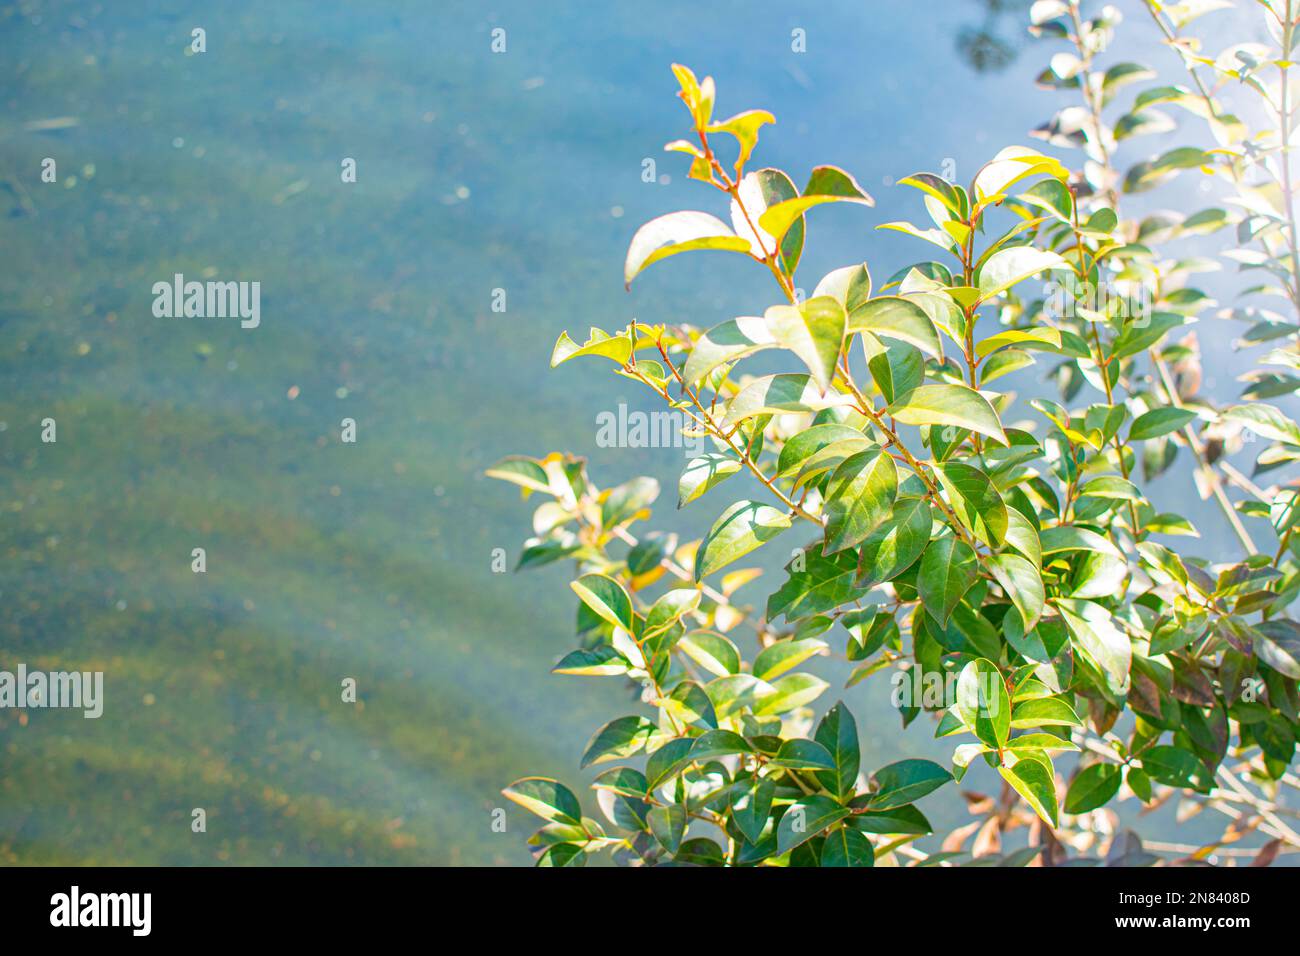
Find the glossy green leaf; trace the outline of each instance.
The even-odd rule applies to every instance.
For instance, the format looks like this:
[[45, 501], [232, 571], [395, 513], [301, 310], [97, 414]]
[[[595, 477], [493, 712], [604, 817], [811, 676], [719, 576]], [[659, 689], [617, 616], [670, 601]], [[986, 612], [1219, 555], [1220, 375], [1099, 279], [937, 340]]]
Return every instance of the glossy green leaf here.
[[1192, 752], [1176, 746], [1163, 745], [1151, 748], [1141, 755], [1141, 765], [1146, 774], [1156, 781], [1173, 787], [1186, 788], [1206, 793], [1213, 788], [1215, 778], [1203, 762]]
[[775, 786], [770, 778], [751, 778], [747, 787], [733, 791], [731, 807], [733, 820], [747, 840], [752, 844], [757, 844], [771, 812]]
[[968, 663], [960, 674], [957, 685], [956, 712], [963, 722], [983, 743], [992, 748], [1000, 748], [1006, 745], [1011, 725], [1012, 713], [1011, 702], [1001, 673], [993, 663], [983, 658]]
[[942, 360], [942, 346], [934, 323], [926, 312], [915, 302], [902, 296], [882, 296], [865, 302], [849, 313], [847, 327], [849, 333], [868, 331], [879, 337], [897, 340], [913, 346], [936, 359]]
[[790, 527], [791, 519], [789, 514], [767, 505], [752, 501], [739, 501], [728, 507], [714, 524], [697, 551], [695, 567], [695, 580], [698, 581], [756, 549]]
[[1045, 592], [1042, 580], [1037, 568], [1026, 559], [1018, 555], [1004, 553], [991, 556], [986, 565], [1022, 617], [1025, 632], [1033, 629], [1042, 613], [1045, 600]]
[[793, 352], [808, 369], [823, 392], [827, 390], [835, 373], [845, 334], [846, 318], [843, 306], [830, 296], [818, 296], [796, 306], [774, 306], [766, 311], [767, 324], [776, 342]]
[[679, 509], [702, 496], [709, 490], [743, 469], [742, 463], [733, 456], [721, 453], [706, 453], [689, 461], [679, 478]]
[[1046, 271], [1070, 269], [1068, 263], [1057, 253], [1028, 246], [1012, 246], [998, 251], [985, 262], [978, 277], [979, 302], [986, 301], [1007, 290], [1024, 280]]
[[874, 851], [868, 838], [855, 829], [842, 826], [834, 829], [829, 832], [822, 847], [820, 862], [821, 867], [869, 867], [874, 865]]
[[1128, 437], [1130, 442], [1158, 437], [1177, 430], [1196, 418], [1196, 413], [1188, 409], [1175, 407], [1160, 407], [1148, 411], [1139, 416], [1131, 425]]
[[809, 658], [826, 650], [828, 646], [825, 642], [815, 638], [798, 640], [784, 640], [778, 641], [763, 649], [754, 660], [752, 672], [755, 676], [769, 682], [797, 666]]
[[751, 250], [749, 241], [734, 234], [728, 226], [719, 219], [709, 214], [696, 211], [681, 211], [662, 216], [647, 222], [637, 230], [629, 246], [624, 268], [625, 284], [629, 286], [635, 277], [647, 267], [667, 257], [684, 252], [700, 250], [717, 250], [747, 253]]
[[1117, 794], [1122, 781], [1122, 771], [1118, 765], [1106, 763], [1096, 763], [1082, 770], [1071, 783], [1066, 795], [1064, 807], [1065, 813], [1078, 814], [1089, 812], [1105, 805]]
[[910, 567], [919, 559], [930, 540], [933, 521], [932, 508], [928, 499], [919, 497], [904, 497], [897, 500], [886, 519], [862, 541], [857, 568], [857, 585], [864, 587], [884, 583], [892, 580]]
[[936, 469], [936, 473], [949, 499], [950, 506], [964, 525], [979, 539], [992, 547], [999, 547], [1005, 542], [1009, 524], [1008, 510], [1002, 497], [988, 476], [978, 468], [964, 462], [942, 462]]
[[633, 613], [631, 600], [627, 593], [619, 583], [611, 578], [598, 574], [588, 574], [572, 582], [570, 586], [588, 608], [605, 621], [629, 632], [633, 630]]
[[946, 624], [953, 610], [978, 579], [978, 563], [974, 550], [965, 542], [953, 536], [933, 540], [922, 555], [917, 585], [921, 601], [927, 612], [942, 624]]
[[806, 373], [783, 373], [758, 378], [747, 385], [730, 401], [722, 426], [727, 430], [756, 415], [811, 411], [852, 404], [852, 396], [832, 391], [824, 395], [815, 381]]
[[656, 840], [670, 853], [675, 853], [680, 845], [687, 826], [688, 820], [685, 808], [677, 803], [668, 805], [653, 807], [647, 815], [647, 822]]
[[1059, 826], [1058, 806], [1054, 776], [1050, 768], [1050, 764], [1031, 759], [1021, 759], [1009, 767], [1004, 766], [998, 768], [1001, 775], [1025, 800], [1041, 819], [1053, 827]]
[[897, 468], [891, 456], [878, 448], [855, 454], [844, 460], [834, 472], [827, 486], [824, 508], [827, 517], [824, 553], [831, 554], [859, 544], [886, 519], [895, 501], [898, 488]]
[[822, 717], [813, 738], [830, 753], [833, 763], [833, 769], [817, 773], [817, 778], [823, 787], [843, 800], [853, 793], [860, 765], [860, 745], [856, 721], [850, 710], [840, 700]]
[[1106, 676], [1108, 689], [1113, 693], [1126, 693], [1132, 656], [1132, 646], [1127, 636], [1116, 627], [1109, 612], [1099, 604], [1090, 601], [1059, 598], [1054, 602], [1064, 619], [1076, 646], [1086, 654]]
[[784, 676], [772, 683], [773, 692], [763, 697], [754, 708], [755, 714], [766, 715], [773, 715], [785, 713], [812, 702], [830, 685], [814, 675], [805, 673], [796, 673]]
[[1228, 409], [1222, 414], [1225, 420], [1235, 422], [1264, 438], [1292, 445], [1300, 445], [1300, 428], [1276, 408], [1270, 405], [1258, 403], [1236, 406]]
[[654, 724], [640, 716], [626, 716], [611, 721], [594, 734], [584, 751], [580, 765], [583, 769], [592, 764], [630, 756], [640, 751], [656, 731]]
[[851, 202], [870, 206], [874, 205], [874, 201], [849, 174], [834, 166], [819, 166], [813, 170], [808, 183], [800, 196], [769, 207], [761, 216], [758, 223], [759, 227], [779, 240], [793, 224], [809, 209], [820, 204], [830, 202]]
[[766, 349], [775, 348], [777, 343], [765, 317], [741, 316], [721, 323], [711, 328], [697, 339], [687, 359], [682, 375], [688, 385], [694, 386], [720, 365], [740, 359]]
[[952, 426], [969, 429], [1005, 444], [1009, 443], [997, 415], [990, 403], [981, 394], [966, 386], [953, 384], [933, 384], [917, 387], [887, 408], [886, 414], [905, 424]]
[[777, 852], [784, 854], [819, 834], [848, 815], [850, 811], [828, 797], [816, 795], [803, 798], [790, 806], [782, 818], [777, 829]]
[[875, 812], [896, 809], [909, 804], [932, 792], [953, 779], [951, 774], [939, 764], [923, 759], [909, 758], [888, 765], [876, 771], [872, 776], [874, 788], [867, 806]]
[[525, 777], [514, 782], [501, 791], [507, 798], [544, 819], [553, 822], [577, 826], [581, 824], [581, 807], [573, 792], [553, 779], [541, 777]]

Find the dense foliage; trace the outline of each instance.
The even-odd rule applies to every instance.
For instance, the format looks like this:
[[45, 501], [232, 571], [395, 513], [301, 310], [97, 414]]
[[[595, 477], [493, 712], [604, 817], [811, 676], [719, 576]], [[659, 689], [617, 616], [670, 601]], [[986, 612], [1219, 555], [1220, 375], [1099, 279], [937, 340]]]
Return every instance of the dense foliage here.
[[[672, 212], [640, 227], [627, 250], [625, 280], [675, 254], [711, 250], [751, 257], [778, 287], [779, 305], [709, 327], [639, 325], [557, 342], [551, 364], [591, 357], [656, 393], [710, 449], [689, 462], [679, 480], [678, 505], [707, 513], [698, 542], [631, 528], [649, 519], [660, 485], [644, 476], [601, 490], [576, 456], [508, 457], [488, 472], [543, 498], [518, 567], [574, 560], [579, 645], [554, 670], [634, 681], [645, 705], [597, 730], [581, 765], [612, 764], [592, 784], [608, 826], [584, 815], [577, 796], [557, 780], [525, 777], [504, 793], [546, 821], [532, 841], [542, 865], [573, 865], [607, 847], [624, 863], [851, 865], [969, 859], [956, 852], [975, 830], [979, 862], [1054, 864], [1104, 846], [1119, 863], [1155, 860], [1136, 840], [1109, 841], [1104, 807], [1125, 798], [1151, 805], [1173, 797], [1230, 814], [1230, 830], [1189, 856], [1202, 859], [1255, 831], [1268, 838], [1260, 862], [1300, 842], [1276, 811], [1297, 736], [1300, 626], [1286, 615], [1299, 585], [1294, 487], [1255, 484], [1300, 457], [1300, 428], [1271, 401], [1300, 387], [1300, 273], [1285, 136], [1293, 129], [1288, 55], [1298, 35], [1291, 0], [1257, 3], [1275, 44], [1238, 44], [1213, 57], [1179, 32], [1220, 0], [1141, 1], [1189, 70], [1194, 87], [1148, 85], [1156, 71], [1135, 62], [1098, 66], [1121, 16], [1108, 6], [1089, 19], [1072, 0], [1039, 0], [1030, 32], [1062, 43], [1039, 82], [1077, 97], [1038, 132], [1051, 145], [1085, 150], [1082, 170], [1027, 147], [1004, 148], [964, 184], [925, 171], [902, 178], [928, 222], [878, 225], [938, 251], [881, 282], [863, 262], [830, 272], [805, 297], [795, 276], [816, 205], [874, 202], [847, 171], [816, 166], [801, 191], [780, 169], [749, 169], [766, 111], [714, 118], [714, 82], [674, 65], [692, 134], [666, 148], [687, 155], [691, 177], [726, 194], [730, 223], [703, 211]], [[1199, 395], [1199, 353], [1187, 326], [1215, 303], [1192, 280], [1219, 260], [1160, 251], [1166, 243], [1225, 235], [1223, 257], [1265, 277], [1244, 295], [1286, 299], [1288, 315], [1250, 304], [1228, 313], [1249, 323], [1242, 345], [1273, 344], [1240, 402], [1221, 409]], [[831, 652], [856, 664], [848, 683], [892, 680], [905, 727], [924, 713], [954, 746], [950, 768], [920, 758], [863, 768], [856, 720], [841, 701], [813, 723], [813, 709], [829, 685], [807, 668]], [[917, 803], [982, 760], [1006, 782], [1001, 798], [968, 797], [978, 820], [928, 855], [911, 845], [933, 829]], [[1197, 554], [1197, 529], [1168, 502], [1151, 501], [1145, 483], [1182, 462], [1225, 511], [1241, 552], [1219, 542]], [[1121, 219], [1120, 199], [1197, 170], [1227, 184], [1232, 208]], [[1118, 174], [1114, 159], [1130, 139], [1171, 130], [1170, 106], [1206, 120], [1213, 144], [1175, 147]], [[735, 596], [758, 572], [735, 564], [760, 547], [784, 549], [790, 562], [759, 614]], [[1039, 363], [1061, 392], [1019, 404], [1004, 377]], [[1215, 98], [1225, 85], [1260, 96], [1269, 121], [1253, 130]], [[1246, 435], [1263, 439], [1250, 478], [1228, 463]], [[787, 371], [746, 375], [744, 361], [763, 351], [783, 357]], [[762, 500], [725, 498], [729, 480], [747, 471]], [[1028, 846], [1002, 856], [1000, 835], [1023, 825]], [[1123, 90], [1136, 96], [1117, 119], [1108, 119]]]

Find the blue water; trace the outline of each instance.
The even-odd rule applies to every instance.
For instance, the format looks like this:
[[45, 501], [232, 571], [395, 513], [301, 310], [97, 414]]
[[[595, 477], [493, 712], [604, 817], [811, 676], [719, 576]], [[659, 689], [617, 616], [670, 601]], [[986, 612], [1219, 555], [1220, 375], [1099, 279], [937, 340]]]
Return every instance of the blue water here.
[[[740, 257], [704, 256], [661, 264], [623, 291], [622, 252], [639, 222], [677, 208], [722, 208], [661, 145], [686, 131], [668, 64], [678, 60], [717, 77], [720, 113], [762, 106], [779, 117], [762, 135], [759, 158], [803, 180], [814, 163], [841, 164], [878, 198], [878, 207], [816, 210], [800, 284], [865, 257], [878, 278], [929, 254], [921, 243], [872, 231], [880, 222], [922, 215], [916, 195], [892, 180], [952, 160], [961, 179], [1049, 114], [1053, 98], [1030, 87], [1042, 56], [1027, 53], [1002, 74], [976, 75], [953, 50], [958, 30], [981, 19], [978, 3], [694, 3], [547, 5], [404, 2], [352, 4], [280, 2], [0, 4], [1, 124], [0, 416], [0, 665], [104, 670], [107, 700], [99, 721], [66, 711], [0, 711], [0, 862], [526, 864], [527, 818], [512, 809], [506, 834], [490, 827], [502, 784], [529, 772], [582, 780], [573, 768], [592, 730], [635, 705], [617, 682], [550, 676], [548, 667], [571, 646], [572, 599], [562, 570], [493, 575], [493, 548], [517, 554], [532, 508], [481, 471], [505, 453], [583, 452], [602, 486], [649, 472], [671, 487], [683, 461], [679, 451], [596, 448], [597, 411], [650, 406], [631, 384], [578, 363], [548, 372], [549, 350], [560, 330], [661, 321], [715, 322], [773, 304], [771, 281]], [[174, 276], [260, 282], [261, 326], [249, 330], [233, 319], [155, 318], [151, 286]], [[944, 755], [922, 720], [900, 738], [885, 682], [848, 690], [874, 767], [907, 754]], [[1197, 500], [1186, 477], [1161, 483], [1203, 530], [1205, 553], [1225, 541], [1223, 520]], [[699, 534], [712, 505], [676, 515], [665, 493], [663, 526]], [[941, 826], [967, 818], [953, 788], [926, 805]], [[206, 53], [188, 54], [193, 28], [206, 30]], [[340, 701], [343, 679], [357, 681], [359, 704]], [[342, 419], [357, 422], [357, 443], [339, 442]], [[191, 571], [193, 548], [206, 548], [207, 573]], [[493, 28], [506, 30], [506, 53], [490, 52]], [[57, 443], [40, 441], [44, 418], [56, 419]], [[40, 181], [44, 158], [57, 162], [58, 182]], [[357, 182], [340, 181], [343, 159], [356, 160]], [[207, 832], [191, 832], [193, 809], [206, 810]], [[643, 159], [656, 160], [657, 182], [642, 182]], [[794, 29], [805, 30], [807, 53], [791, 52]], [[505, 289], [506, 312], [492, 312], [494, 289]]]

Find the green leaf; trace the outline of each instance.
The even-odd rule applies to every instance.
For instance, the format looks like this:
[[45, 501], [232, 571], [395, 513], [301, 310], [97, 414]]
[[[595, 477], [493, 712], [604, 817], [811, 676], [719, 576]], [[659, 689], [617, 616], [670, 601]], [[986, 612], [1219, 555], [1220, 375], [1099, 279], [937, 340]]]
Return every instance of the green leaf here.
[[507, 798], [547, 821], [576, 826], [581, 826], [581, 807], [575, 795], [565, 786], [550, 778], [538, 777], [526, 777], [515, 781], [502, 791]]
[[747, 385], [729, 402], [722, 426], [724, 430], [729, 430], [734, 426], [756, 415], [811, 411], [852, 404], [852, 396], [832, 391], [825, 395], [807, 373], [783, 373], [758, 378]]
[[651, 635], [677, 621], [697, 608], [701, 599], [701, 592], [693, 588], [681, 587], [667, 591], [659, 598], [646, 615], [645, 635]]
[[976, 344], [976, 356], [982, 358], [1004, 347], [1015, 345], [1026, 345], [1049, 346], [1058, 350], [1061, 346], [1061, 336], [1058, 330], [1048, 327], [1007, 330], [984, 339]]
[[992, 748], [1000, 749], [1006, 745], [1011, 725], [1012, 707], [1001, 672], [991, 661], [981, 658], [968, 663], [963, 669], [957, 682], [956, 712], [963, 722], [983, 743]]
[[758, 502], [741, 500], [728, 507], [714, 524], [697, 552], [695, 566], [695, 580], [698, 581], [751, 552], [790, 527], [791, 516], [779, 510]]
[[1089, 480], [1079, 490], [1079, 497], [1093, 497], [1114, 500], [1137, 501], [1141, 500], [1141, 493], [1132, 482], [1117, 476], [1106, 475]]
[[1063, 552], [1081, 551], [1098, 552], [1123, 562], [1124, 556], [1111, 541], [1088, 529], [1071, 525], [1061, 525], [1043, 529], [1040, 533], [1041, 553], [1046, 556]]
[[573, 843], [563, 842], [548, 846], [538, 859], [536, 866], [540, 868], [571, 867], [582, 867], [586, 865], [587, 854], [581, 845]]
[[837, 301], [847, 312], [851, 312], [870, 298], [872, 287], [872, 278], [866, 262], [834, 270], [823, 277], [814, 289], [813, 297], [829, 296]]
[[647, 815], [647, 822], [656, 840], [670, 853], [676, 852], [684, 835], [688, 821], [685, 808], [679, 804], [653, 807]]
[[1060, 698], [1052, 697], [1037, 697], [1018, 702], [1012, 711], [1011, 727], [1015, 729], [1025, 729], [1043, 726], [1064, 726], [1083, 727], [1082, 722], [1068, 703]]
[[927, 498], [899, 498], [887, 518], [862, 542], [857, 567], [857, 584], [861, 587], [869, 587], [890, 581], [912, 566], [921, 555], [929, 541], [933, 523], [931, 506]]
[[977, 432], [1005, 444], [1009, 444], [998, 417], [991, 404], [978, 392], [966, 386], [953, 384], [931, 384], [917, 387], [890, 406], [884, 413], [905, 424], [953, 426]]
[[790, 227], [809, 209], [816, 205], [829, 202], [850, 202], [873, 206], [874, 201], [849, 174], [834, 166], [819, 166], [814, 169], [801, 196], [772, 205], [760, 216], [758, 226], [779, 241]]
[[860, 543], [885, 520], [896, 498], [898, 486], [897, 468], [891, 456], [878, 448], [855, 454], [844, 460], [834, 472], [827, 486], [824, 509], [827, 516], [823, 554], [833, 554]]
[[681, 681], [667, 697], [661, 698], [658, 702], [661, 709], [682, 723], [712, 729], [717, 727], [718, 718], [711, 699], [705, 689], [694, 681]]
[[1128, 437], [1130, 441], [1144, 440], [1161, 436], [1177, 430], [1196, 418], [1196, 413], [1188, 409], [1176, 407], [1159, 407], [1146, 412], [1135, 419], [1130, 428]]
[[600, 574], [587, 574], [570, 583], [570, 586], [588, 608], [604, 620], [631, 633], [633, 629], [633, 613], [631, 599], [623, 588], [617, 581]]
[[549, 479], [545, 470], [538, 461], [522, 456], [508, 456], [484, 472], [487, 476], [513, 483], [531, 491], [551, 493]]
[[611, 489], [601, 506], [601, 524], [603, 528], [609, 529], [630, 519], [657, 499], [660, 489], [659, 481], [651, 477], [642, 476], [631, 480]]
[[696, 211], [680, 211], [656, 218], [642, 225], [635, 234], [629, 246], [624, 269], [625, 285], [629, 286], [635, 277], [648, 266], [669, 256], [684, 252], [698, 250], [720, 250], [747, 253], [751, 250], [748, 240], [735, 235], [727, 225], [712, 215]]
[[734, 197], [730, 205], [732, 225], [737, 234], [747, 239], [751, 245], [751, 253], [758, 258], [766, 258], [775, 249], [779, 249], [778, 266], [787, 277], [793, 276], [802, 254], [806, 229], [802, 216], [796, 218], [784, 236], [775, 238], [760, 226], [752, 225], [756, 218], [759, 222], [768, 209], [798, 196], [796, 188], [787, 174], [778, 169], [766, 168], [745, 174], [738, 187], [738, 201]]
[[688, 462], [679, 480], [679, 508], [701, 497], [713, 487], [742, 470], [742, 463], [731, 455], [719, 453], [706, 453]]
[[1300, 626], [1289, 620], [1280, 619], [1261, 622], [1253, 626], [1257, 634], [1254, 646], [1257, 656], [1276, 671], [1294, 680], [1300, 680]]
[[1169, 786], [1192, 789], [1207, 794], [1214, 786], [1214, 776], [1203, 762], [1190, 751], [1171, 745], [1155, 746], [1141, 755], [1141, 768], [1154, 780]]
[[1030, 176], [1044, 174], [1063, 181], [1068, 180], [1069, 172], [1059, 161], [1022, 146], [1010, 146], [1001, 151], [979, 170], [972, 185], [977, 201], [983, 202], [1005, 192], [1013, 184]]
[[889, 810], [877, 811], [871, 810], [854, 815], [846, 824], [865, 833], [909, 835], [926, 835], [933, 832], [933, 827], [923, 813], [910, 803]]
[[907, 185], [921, 190], [937, 200], [956, 217], [965, 219], [966, 213], [961, 196], [953, 185], [938, 175], [926, 172], [919, 172], [898, 180], [898, 185]]
[[580, 765], [583, 769], [592, 764], [630, 756], [640, 751], [656, 731], [656, 725], [640, 716], [625, 716], [611, 721], [594, 734], [583, 754]]
[[690, 754], [692, 761], [703, 763], [721, 757], [736, 754], [746, 754], [754, 752], [752, 746], [741, 736], [731, 731], [723, 729], [713, 729], [696, 738]]
[[933, 761], [912, 758], [895, 762], [876, 771], [871, 777], [875, 788], [867, 806], [873, 811], [895, 810], [912, 803], [953, 779], [948, 771]]
[[696, 663], [715, 675], [722, 677], [737, 674], [740, 669], [741, 657], [738, 649], [730, 640], [720, 635], [707, 631], [695, 631], [682, 638], [676, 646]]
[[814, 795], [803, 798], [790, 806], [777, 827], [777, 853], [785, 854], [849, 815], [850, 811], [826, 796]]
[[750, 157], [757, 143], [759, 130], [764, 125], [777, 122], [770, 112], [763, 110], [748, 110], [727, 119], [707, 126], [705, 131], [710, 133], [725, 132], [737, 138], [739, 150], [734, 170], [739, 174]]
[[1057, 253], [1028, 246], [1012, 246], [998, 251], [985, 262], [978, 277], [979, 302], [984, 302], [1005, 291], [1020, 282], [1044, 271], [1070, 269], [1068, 263]]
[[1072, 193], [1064, 183], [1054, 179], [1047, 179], [1038, 183], [1019, 196], [1022, 201], [1045, 211], [1057, 219], [1068, 224], [1073, 222], [1074, 205]]
[[830, 685], [810, 673], [794, 673], [781, 678], [771, 685], [774, 692], [762, 697], [753, 709], [756, 715], [772, 715], [785, 713], [809, 703], [817, 698]]
[[874, 851], [868, 838], [855, 829], [841, 826], [828, 833], [822, 848], [820, 862], [821, 867], [870, 867], [874, 865]]
[[1008, 510], [1002, 497], [987, 475], [976, 467], [960, 462], [943, 462], [937, 466], [936, 473], [949, 498], [952, 509], [965, 526], [979, 539], [992, 547], [999, 547], [1005, 542], [1009, 524]]
[[620, 795], [640, 798], [645, 796], [647, 792], [647, 783], [644, 776], [640, 771], [627, 767], [616, 767], [604, 771], [598, 775], [592, 784], [593, 789], [602, 790], [607, 790]]
[[978, 578], [978, 561], [974, 551], [967, 543], [955, 537], [946, 537], [932, 541], [922, 555], [917, 584], [920, 598], [927, 612], [945, 626], [953, 610]]
[[1110, 613], [1100, 605], [1093, 602], [1073, 599], [1058, 598], [1054, 600], [1076, 645], [1093, 661], [1106, 677], [1107, 689], [1116, 694], [1126, 693], [1133, 649], [1127, 636], [1115, 627]]
[[937, 360], [942, 360], [942, 348], [940, 339], [934, 323], [926, 312], [917, 304], [909, 299], [899, 296], [881, 296], [860, 305], [848, 315], [847, 329], [849, 333], [866, 331], [883, 338], [893, 339], [914, 346]]
[[789, 349], [804, 363], [823, 392], [829, 388], [837, 366], [845, 334], [846, 316], [842, 305], [830, 296], [818, 296], [796, 306], [773, 306], [766, 311], [766, 319], [774, 339], [783, 347]]
[[631, 663], [610, 645], [599, 645], [590, 649], [581, 649], [568, 653], [551, 671], [555, 673], [584, 676], [611, 676], [625, 674]]
[[822, 717], [813, 738], [828, 751], [833, 761], [833, 770], [818, 773], [817, 778], [821, 785], [841, 799], [845, 799], [853, 793], [860, 765], [860, 746], [857, 726], [853, 715], [840, 700]]
[[1034, 564], [1036, 568], [1041, 568], [1042, 560], [1042, 551], [1039, 533], [1033, 523], [1014, 507], [1007, 507], [1008, 525], [1006, 536], [1006, 542]]
[[998, 554], [990, 557], [988, 563], [989, 570], [1010, 599], [1022, 618], [1026, 633], [1033, 629], [1041, 615], [1045, 600], [1045, 591], [1038, 569], [1025, 558], [1011, 554]]
[[866, 436], [860, 431], [849, 426], [836, 423], [825, 423], [813, 426], [794, 435], [784, 444], [779, 455], [777, 467], [777, 477], [786, 477], [801, 470], [809, 460], [822, 450], [831, 446], [860, 441], [864, 446], [870, 443]]
[[1035, 759], [1020, 759], [1012, 766], [998, 768], [1001, 775], [1026, 801], [1042, 820], [1053, 827], [1058, 827], [1058, 806], [1056, 794], [1054, 775], [1050, 767], [1050, 759], [1046, 764]]
[[1237, 406], [1228, 409], [1222, 414], [1225, 420], [1236, 422], [1263, 438], [1292, 445], [1300, 445], [1300, 428], [1276, 408], [1267, 404], [1257, 403]]
[[[776, 621], [783, 613], [790, 622], [835, 610], [863, 593], [863, 588], [854, 583], [858, 557], [851, 552], [843, 552], [824, 557], [815, 544], [798, 553], [787, 566], [789, 576], [785, 583], [768, 598], [766, 616], [768, 621]], [[801, 565], [803, 570], [794, 570]]]
[[553, 368], [573, 358], [594, 355], [607, 358], [621, 366], [627, 362], [632, 352], [632, 342], [628, 335], [620, 335], [610, 336], [601, 330], [593, 327], [590, 331], [589, 340], [580, 346], [569, 337], [567, 332], [562, 332], [553, 349], [550, 365]]
[[1118, 765], [1106, 763], [1096, 763], [1082, 770], [1073, 780], [1067, 792], [1064, 807], [1065, 812], [1069, 814], [1079, 814], [1089, 812], [1105, 805], [1117, 794], [1122, 780], [1122, 771]]
[[695, 741], [687, 736], [670, 740], [649, 756], [646, 764], [645, 773], [647, 781], [647, 792], [652, 792], [682, 771], [692, 760], [691, 754]]
[[732, 792], [732, 819], [750, 844], [757, 844], [770, 815], [775, 788], [771, 778], [750, 778], [748, 787], [737, 789]]
[[834, 760], [826, 748], [817, 742], [805, 739], [795, 738], [783, 742], [772, 761], [775, 765], [796, 770], [828, 771], [834, 769]]
[[766, 319], [752, 316], [742, 316], [720, 323], [701, 335], [695, 343], [687, 359], [682, 375], [687, 384], [693, 386], [720, 365], [736, 360], [766, 349], [774, 348], [777, 344]]
[[799, 640], [785, 640], [777, 641], [760, 652], [753, 662], [752, 672], [756, 677], [769, 682], [797, 666], [809, 658], [827, 649], [829, 645], [815, 637]]

